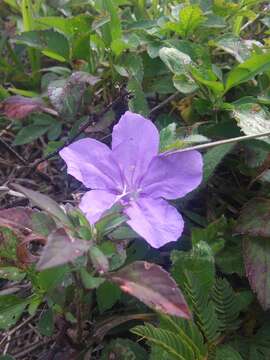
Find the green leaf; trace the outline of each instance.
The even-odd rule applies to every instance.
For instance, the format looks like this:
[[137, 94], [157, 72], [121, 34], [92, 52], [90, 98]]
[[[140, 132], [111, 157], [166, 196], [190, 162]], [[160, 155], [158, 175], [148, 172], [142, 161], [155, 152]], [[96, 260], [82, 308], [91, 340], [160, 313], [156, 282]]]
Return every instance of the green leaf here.
[[20, 35], [18, 35], [15, 39], [17, 43], [26, 45], [33, 48], [38, 49], [45, 53], [49, 57], [50, 57], [59, 61], [68, 61], [70, 57], [70, 50], [68, 41], [66, 37], [60, 33], [56, 31], [52, 30], [42, 30], [38, 31], [32, 31], [24, 32]]
[[14, 141], [13, 144], [18, 146], [21, 145], [25, 144], [30, 143], [37, 139], [43, 135], [49, 130], [50, 126], [50, 125], [45, 126], [33, 125], [29, 125], [24, 127], [20, 130], [16, 136]]
[[159, 50], [159, 55], [161, 59], [165, 64], [167, 66], [169, 70], [175, 74], [183, 74], [181, 73], [187, 74], [188, 70], [188, 66], [192, 63], [190, 56], [183, 52], [175, 48], [163, 47]]
[[211, 90], [214, 94], [219, 95], [223, 94], [224, 88], [223, 83], [217, 80], [217, 78], [213, 71], [209, 69], [198, 69], [194, 67], [191, 67], [191, 72], [192, 76], [195, 80], [197, 82], [203, 85], [204, 85]]
[[251, 57], [241, 64], [240, 64], [230, 71], [228, 75], [225, 88], [225, 92], [226, 92], [233, 87], [252, 79], [257, 75], [264, 72], [268, 71], [270, 68], [270, 53], [266, 53], [264, 54], [253, 54]]
[[98, 287], [96, 291], [97, 301], [100, 314], [101, 313], [105, 312], [107, 310], [111, 309], [116, 302], [120, 299], [121, 295], [121, 291], [118, 286], [110, 282], [106, 281]]
[[216, 168], [220, 163], [225, 156], [232, 150], [235, 144], [223, 144], [207, 151], [207, 152], [204, 156], [204, 168], [203, 175], [204, 173], [202, 185], [205, 185], [212, 175], [213, 175]]
[[149, 114], [149, 109], [145, 94], [144, 93], [141, 85], [137, 80], [133, 78], [128, 81], [128, 83], [127, 87], [130, 92], [132, 96], [128, 103], [129, 109], [130, 111], [141, 114], [141, 115], [146, 116]]
[[0, 329], [6, 330], [8, 329], [18, 321], [29, 301], [28, 299], [22, 299], [14, 295], [3, 295], [5, 296], [0, 296], [0, 307], [1, 311], [0, 318]]
[[42, 336], [52, 336], [54, 331], [54, 322], [53, 313], [52, 309], [49, 309], [43, 313], [37, 325], [38, 330]]
[[176, 123], [171, 123], [160, 131], [160, 143], [159, 152], [163, 152], [171, 150], [175, 150], [184, 147], [184, 141], [181, 141], [178, 137], [177, 139], [176, 130]]
[[196, 277], [200, 283], [205, 292], [210, 291], [214, 284], [215, 269], [214, 264], [214, 259], [213, 254], [211, 249], [208, 244], [204, 242], [200, 242], [194, 245], [192, 250], [188, 252], [184, 251], [176, 251], [176, 250], [171, 253], [171, 259], [173, 264], [172, 269], [172, 274], [178, 284], [182, 287], [184, 283], [189, 276]]
[[38, 287], [43, 291], [43, 292], [48, 293], [52, 292], [55, 288], [57, 286], [63, 281], [65, 277], [70, 271], [69, 267], [66, 265], [61, 265], [63, 266], [55, 267], [52, 269], [47, 269], [42, 271], [37, 274], [37, 279], [36, 279]]
[[179, 22], [177, 23], [173, 23], [171, 22], [166, 24], [166, 28], [167, 28], [174, 31], [178, 33], [181, 37], [186, 38], [192, 35], [197, 29], [204, 21], [205, 19], [203, 15], [203, 13], [201, 9], [198, 5], [189, 5], [180, 10], [179, 15]]
[[128, 360], [126, 359], [146, 360], [148, 357], [146, 350], [141, 346], [137, 343], [128, 339], [125, 339], [120, 338], [112, 340], [103, 348], [100, 360], [107, 360], [111, 358], [113, 356], [115, 356], [117, 360]]
[[218, 253], [223, 249], [225, 242], [224, 238], [224, 234], [226, 227], [227, 223], [225, 218], [221, 216], [221, 218], [211, 223], [205, 228], [198, 228], [192, 229], [192, 244], [194, 245], [202, 241], [206, 242], [211, 248], [214, 254]]
[[244, 40], [237, 36], [233, 34], [226, 34], [214, 40], [209, 44], [213, 45], [212, 44], [223, 50], [227, 53], [230, 54], [235, 57], [236, 60], [241, 63], [248, 59], [251, 55], [251, 52], [252, 46], [261, 46], [261, 43], [258, 42], [254, 40]]
[[[254, 103], [245, 103], [247, 104], [237, 105], [232, 114], [237, 121], [238, 125], [244, 133], [246, 135], [255, 135], [260, 134], [264, 132], [270, 132], [270, 113], [258, 104]], [[269, 137], [260, 137], [260, 140], [263, 140], [269, 143], [270, 142]]]
[[58, 16], [43, 17], [39, 18], [35, 18], [35, 27], [38, 28], [39, 24], [42, 25], [41, 30], [53, 28], [58, 31], [62, 33], [68, 37], [75, 37], [79, 35], [79, 34], [83, 34], [88, 33], [91, 27], [92, 19], [91, 15], [85, 14], [79, 14], [81, 15], [70, 17], [66, 17], [66, 18]]
[[240, 323], [239, 314], [239, 306], [237, 300], [237, 296], [236, 294], [227, 280], [222, 278], [217, 278], [215, 285], [212, 292], [212, 298], [215, 304], [216, 313], [221, 325], [220, 326], [220, 331], [230, 331], [235, 330], [239, 327]]
[[80, 273], [82, 281], [83, 284], [86, 289], [95, 289], [99, 287], [105, 280], [105, 279], [92, 276], [85, 268], [80, 269]]
[[11, 267], [0, 267], [0, 279], [5, 279], [13, 281], [20, 281], [24, 279], [26, 275], [26, 274], [19, 269], [20, 268], [13, 267], [9, 266]]
[[222, 345], [217, 348], [215, 360], [243, 360], [242, 356], [235, 350], [230, 346], [228, 345]]

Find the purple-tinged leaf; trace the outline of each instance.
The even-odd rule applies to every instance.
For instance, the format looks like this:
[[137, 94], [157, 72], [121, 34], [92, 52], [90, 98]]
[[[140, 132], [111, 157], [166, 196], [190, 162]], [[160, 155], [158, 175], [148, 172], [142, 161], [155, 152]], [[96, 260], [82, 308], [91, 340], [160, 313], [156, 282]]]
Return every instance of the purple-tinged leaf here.
[[259, 301], [264, 310], [270, 309], [270, 244], [269, 239], [257, 238], [245, 238], [243, 242], [243, 253], [246, 272], [246, 276], [247, 276], [251, 287], [256, 294]]
[[149, 263], [144, 261], [137, 261], [116, 272], [109, 274], [108, 279], [113, 282], [119, 285], [122, 290], [136, 297], [147, 305], [155, 310], [171, 315], [182, 317], [187, 319], [191, 318], [191, 313], [185, 300], [180, 290], [175, 282], [167, 272], [158, 265]]
[[19, 120], [24, 118], [34, 112], [46, 112], [54, 115], [58, 115], [56, 111], [52, 109], [48, 108], [42, 100], [38, 98], [29, 98], [18, 95], [9, 97], [0, 104], [0, 112], [4, 114], [7, 117], [11, 119], [17, 119]]
[[240, 216], [238, 219], [236, 228], [236, 232], [250, 236], [255, 236], [270, 237], [270, 200], [263, 198], [256, 198], [251, 200], [245, 205], [241, 211]]
[[23, 194], [36, 206], [44, 210], [50, 215], [54, 218], [58, 220], [62, 224], [66, 226], [71, 228], [72, 224], [68, 217], [59, 205], [52, 199], [46, 195], [40, 193], [26, 188], [20, 185], [16, 184], [12, 184], [12, 188], [13, 188], [17, 191], [22, 193]]
[[42, 270], [54, 267], [70, 262], [74, 260], [78, 257], [83, 255], [91, 246], [91, 242], [77, 239], [71, 239], [65, 231], [65, 230], [61, 228], [56, 230], [48, 236], [48, 241], [42, 252], [41, 256], [37, 264], [37, 269]]

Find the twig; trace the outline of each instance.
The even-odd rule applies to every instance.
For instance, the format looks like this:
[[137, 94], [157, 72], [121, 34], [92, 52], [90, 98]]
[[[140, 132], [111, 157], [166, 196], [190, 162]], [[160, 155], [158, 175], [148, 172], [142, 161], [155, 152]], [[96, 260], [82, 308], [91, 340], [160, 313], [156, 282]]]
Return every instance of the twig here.
[[96, 114], [90, 115], [85, 123], [81, 125], [79, 129], [76, 134], [67, 140], [64, 145], [63, 145], [53, 152], [49, 154], [45, 157], [35, 162], [29, 167], [34, 168], [35, 168], [41, 163], [45, 161], [50, 159], [58, 154], [60, 150], [72, 143], [75, 140], [89, 127], [94, 118], [99, 118], [103, 116], [121, 100], [125, 99], [126, 97], [130, 95], [131, 94], [124, 89], [123, 89], [121, 94], [114, 100], [110, 103], [98, 114]]
[[27, 163], [13, 148], [4, 140], [0, 137], [0, 143], [11, 153], [19, 160], [20, 160], [21, 163], [23, 163], [23, 165], [27, 165]]
[[177, 93], [175, 93], [171, 95], [159, 104], [150, 110], [152, 111], [149, 112], [149, 116], [150, 116], [154, 113], [159, 110], [170, 102], [176, 98], [180, 95], [178, 91]]
[[269, 131], [267, 132], [266, 132], [254, 135], [248, 135], [227, 139], [221, 140], [204, 144], [197, 145], [173, 151], [168, 151], [167, 150], [166, 155], [168, 155], [172, 153], [177, 153], [190, 151], [195, 150], [202, 150], [213, 147], [226, 144], [237, 142], [239, 142], [247, 140], [254, 139], [262, 137], [270, 136], [270, 131]]

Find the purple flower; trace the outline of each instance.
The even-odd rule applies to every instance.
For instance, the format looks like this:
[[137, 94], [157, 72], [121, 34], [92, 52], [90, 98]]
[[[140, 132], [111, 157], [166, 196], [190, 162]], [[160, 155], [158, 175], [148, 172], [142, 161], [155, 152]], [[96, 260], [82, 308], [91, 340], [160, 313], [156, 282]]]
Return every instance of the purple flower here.
[[202, 179], [202, 158], [200, 152], [194, 151], [158, 154], [159, 146], [159, 134], [157, 129], [151, 121], [137, 114], [127, 111], [114, 127], [112, 135], [112, 149], [97, 140], [88, 138], [77, 141], [61, 150], [60, 155], [67, 163], [68, 173], [80, 181], [87, 187], [93, 190], [86, 192], [81, 201], [80, 208], [85, 214], [91, 225], [99, 220], [103, 213], [117, 203], [123, 205], [123, 211], [130, 219], [126, 222], [154, 248], [158, 248], [169, 242], [177, 240], [182, 233], [184, 225], [183, 219], [176, 209], [163, 199], [170, 200], [183, 197], [198, 186]]

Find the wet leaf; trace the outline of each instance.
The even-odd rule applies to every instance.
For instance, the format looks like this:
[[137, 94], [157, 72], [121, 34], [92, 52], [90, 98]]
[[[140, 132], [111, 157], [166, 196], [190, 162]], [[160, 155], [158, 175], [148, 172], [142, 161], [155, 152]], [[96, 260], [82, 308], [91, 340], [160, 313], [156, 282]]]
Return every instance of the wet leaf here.
[[89, 241], [87, 241], [76, 239], [71, 239], [65, 231], [64, 229], [58, 229], [52, 233], [48, 237], [48, 241], [46, 245], [43, 250], [39, 260], [37, 264], [37, 269], [42, 270], [50, 268], [74, 261], [78, 257], [83, 255], [90, 248], [91, 244]]
[[163, 312], [167, 314], [188, 318], [191, 317], [190, 311], [184, 298], [176, 283], [164, 269], [157, 265], [142, 261], [137, 261], [116, 272], [109, 274], [108, 279], [119, 285], [122, 290], [136, 297], [150, 307], [157, 311]]

